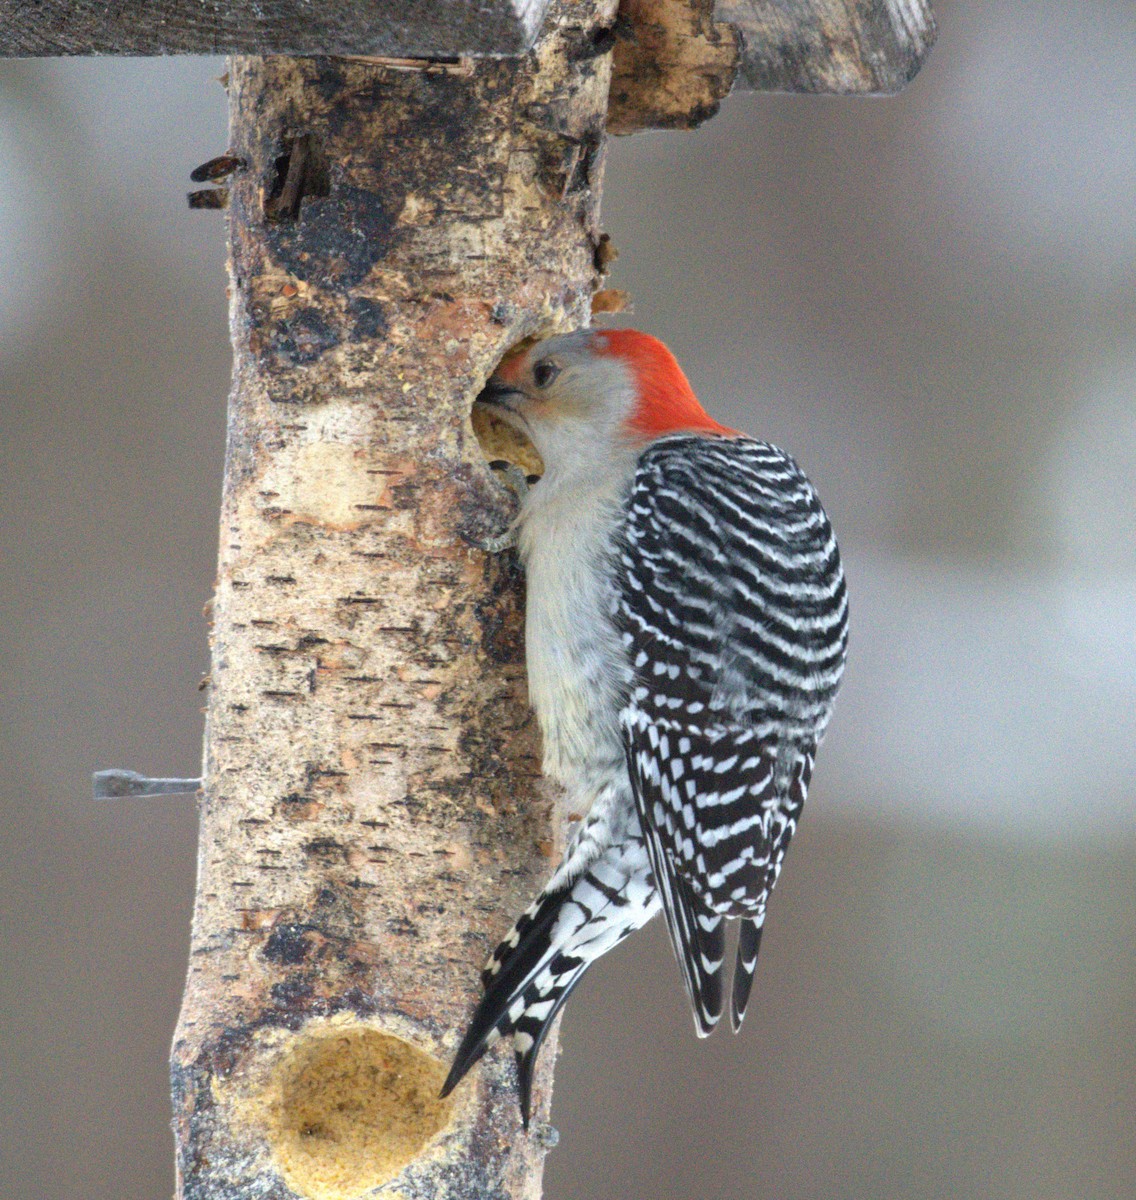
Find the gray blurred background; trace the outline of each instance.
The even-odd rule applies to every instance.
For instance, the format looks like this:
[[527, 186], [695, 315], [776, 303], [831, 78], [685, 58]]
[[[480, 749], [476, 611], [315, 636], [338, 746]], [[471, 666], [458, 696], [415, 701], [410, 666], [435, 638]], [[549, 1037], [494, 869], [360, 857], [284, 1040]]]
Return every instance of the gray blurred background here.
[[[744, 1033], [697, 1042], [663, 928], [655, 925], [597, 966], [568, 1007], [553, 1115], [563, 1137], [546, 1171], [550, 1200], [667, 1200], [671, 1198], [1129, 1200], [1136, 1190], [1136, 402], [1136, 9], [1126, 2], [938, 2], [941, 34], [929, 65], [903, 97], [885, 101], [735, 96], [703, 130], [618, 140], [610, 153], [603, 209], [620, 256], [613, 282], [635, 294], [635, 323], [667, 339], [716, 416], [792, 449], [816, 482], [841, 536], [854, 604], [850, 669], [804, 820], [771, 909], [754, 1000]], [[165, 1060], [180, 998], [193, 886], [196, 819], [191, 798], [91, 803], [89, 771], [116, 764], [154, 773], [198, 773], [206, 647], [201, 607], [211, 595], [228, 376], [223, 219], [185, 209], [189, 169], [227, 146], [220, 59], [0, 63], [0, 838], [0, 1197], [153, 1200], [173, 1190]]]

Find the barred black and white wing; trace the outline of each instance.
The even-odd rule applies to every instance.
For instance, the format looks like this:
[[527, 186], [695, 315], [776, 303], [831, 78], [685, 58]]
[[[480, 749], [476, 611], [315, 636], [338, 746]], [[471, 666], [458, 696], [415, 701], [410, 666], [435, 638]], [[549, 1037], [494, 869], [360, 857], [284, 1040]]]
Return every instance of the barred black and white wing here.
[[847, 636], [847, 596], [836, 542], [813, 488], [792, 459], [774, 446], [745, 438], [677, 435], [656, 441], [640, 458], [621, 539], [617, 618], [635, 675], [621, 719], [631, 782], [652, 868], [700, 1034], [707, 1034], [721, 1016], [724, 918], [743, 917], [731, 1001], [735, 1029], [745, 1012], [768, 898], [804, 802], [815, 750], [827, 724], [844, 665]]

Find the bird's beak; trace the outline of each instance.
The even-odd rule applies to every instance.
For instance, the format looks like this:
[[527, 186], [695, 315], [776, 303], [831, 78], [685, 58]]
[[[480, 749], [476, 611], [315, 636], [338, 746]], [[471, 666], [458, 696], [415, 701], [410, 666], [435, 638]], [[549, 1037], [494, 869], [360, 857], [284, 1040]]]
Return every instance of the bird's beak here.
[[491, 376], [483, 389], [477, 397], [475, 403], [510, 412], [516, 412], [517, 402], [524, 397], [524, 393], [501, 380], [495, 376]]

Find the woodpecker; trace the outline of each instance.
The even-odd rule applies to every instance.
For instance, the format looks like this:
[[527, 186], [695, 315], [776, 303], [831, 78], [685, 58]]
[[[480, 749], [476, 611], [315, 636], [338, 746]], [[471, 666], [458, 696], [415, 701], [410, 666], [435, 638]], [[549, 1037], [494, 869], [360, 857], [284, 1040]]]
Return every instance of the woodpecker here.
[[707, 1036], [722, 1015], [726, 920], [740, 922], [731, 998], [731, 1026], [740, 1028], [750, 993], [768, 900], [801, 813], [817, 748], [828, 723], [846, 659], [848, 599], [837, 544], [813, 487], [789, 454], [719, 424], [703, 410], [671, 351], [648, 334], [630, 330], [583, 330], [537, 343], [505, 359], [476, 401], [529, 437], [545, 464], [544, 476], [524, 496], [512, 530], [526, 574], [526, 661], [530, 699], [543, 734], [543, 771], [565, 788], [568, 810], [584, 813], [551, 880], [492, 955], [481, 976], [485, 990], [456, 1056], [442, 1095], [446, 1095], [495, 1041], [513, 1035], [522, 1119], [527, 1129], [536, 1056], [553, 1020], [590, 964], [662, 909], [700, 1036]]

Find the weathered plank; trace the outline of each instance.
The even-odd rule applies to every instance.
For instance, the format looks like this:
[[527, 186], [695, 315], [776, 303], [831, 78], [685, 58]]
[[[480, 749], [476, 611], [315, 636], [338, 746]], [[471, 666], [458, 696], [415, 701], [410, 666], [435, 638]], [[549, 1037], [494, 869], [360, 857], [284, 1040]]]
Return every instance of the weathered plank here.
[[717, 0], [715, 17], [734, 27], [741, 39], [737, 86], [762, 91], [821, 93], [895, 93], [918, 72], [935, 38], [936, 28], [930, 0]]
[[[689, 128], [712, 116], [733, 86], [762, 91], [830, 93], [893, 93], [917, 73], [937, 32], [929, 0], [621, 0], [620, 18], [610, 38], [615, 46], [612, 110], [612, 132], [662, 127]], [[0, 0], [0, 56], [56, 55], [267, 54], [353, 56], [419, 59], [517, 55], [531, 47], [551, 0], [327, 0], [315, 6], [303, 0], [239, 0], [221, 5], [198, 0], [121, 0], [105, 4], [87, 0]]]
[[551, 0], [321, 0], [238, 0], [216, 4], [203, 0], [37, 0], [0, 0], [0, 56], [221, 54], [364, 55], [423, 58], [516, 55], [531, 47]]

